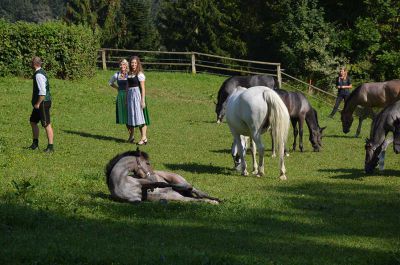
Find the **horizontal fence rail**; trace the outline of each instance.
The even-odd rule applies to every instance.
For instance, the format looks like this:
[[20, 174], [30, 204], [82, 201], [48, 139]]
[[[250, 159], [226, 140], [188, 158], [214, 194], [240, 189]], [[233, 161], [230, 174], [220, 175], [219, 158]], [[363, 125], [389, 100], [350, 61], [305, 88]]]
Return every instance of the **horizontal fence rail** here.
[[265, 74], [277, 77], [279, 84], [281, 84], [281, 72], [280, 63], [246, 60], [196, 52], [181, 52], [159, 51], [134, 50], [122, 49], [104, 48], [99, 50], [98, 62], [102, 69], [113, 68], [118, 68], [118, 63], [121, 58], [128, 58], [133, 55], [137, 55], [141, 58], [142, 64], [146, 66], [146, 70], [171, 71], [177, 71], [190, 72], [194, 74], [204, 72], [225, 75], [237, 75], [238, 73], [253, 74]]
[[120, 59], [125, 58], [127, 59], [134, 55], [141, 57], [142, 64], [146, 66], [146, 70], [167, 71], [171, 72], [175, 71], [193, 73], [208, 73], [228, 76], [242, 74], [265, 74], [277, 77], [280, 87], [288, 88], [291, 90], [296, 90], [305, 93], [308, 97], [312, 97], [317, 100], [327, 105], [332, 106], [336, 96], [333, 94], [290, 75], [283, 71], [279, 63], [239, 59], [197, 52], [156, 51], [121, 49], [103, 48], [98, 51], [98, 65], [105, 70], [109, 68], [115, 69], [119, 67], [118, 63]]

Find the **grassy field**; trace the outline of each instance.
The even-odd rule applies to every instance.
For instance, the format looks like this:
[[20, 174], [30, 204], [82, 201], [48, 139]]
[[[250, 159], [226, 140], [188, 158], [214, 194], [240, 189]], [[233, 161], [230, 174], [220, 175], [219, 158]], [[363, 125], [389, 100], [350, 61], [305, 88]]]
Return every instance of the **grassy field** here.
[[[353, 138], [354, 124], [350, 135], [343, 135], [338, 115], [332, 120], [326, 118], [331, 109], [318, 102], [311, 101], [319, 113], [321, 126], [327, 126], [322, 153], [314, 153], [308, 140], [308, 129], [305, 130], [305, 153], [294, 152], [286, 159], [288, 182], [279, 181], [278, 159], [271, 159], [267, 150], [265, 178], [243, 177], [233, 171], [229, 148], [232, 140], [227, 124], [216, 125], [213, 100], [224, 78], [218, 76], [147, 72], [148, 104], [152, 122], [148, 132], [149, 144], [141, 149], [149, 153], [154, 169], [176, 171], [199, 188], [225, 201], [219, 205], [168, 203], [145, 203], [134, 205], [110, 201], [105, 183], [104, 166], [116, 154], [136, 147], [125, 142], [128, 136], [124, 127], [115, 124], [115, 92], [106, 83], [113, 72], [99, 72], [96, 77], [77, 81], [50, 80], [53, 97], [52, 119], [55, 135], [55, 154], [45, 154], [46, 138], [42, 128], [40, 139], [41, 152], [24, 149], [31, 144], [31, 133], [28, 121], [31, 109], [30, 102], [32, 81], [16, 78], [0, 78], [0, 87], [3, 97], [0, 103], [0, 264], [400, 264], [400, 172], [399, 159], [390, 149], [387, 154], [386, 171], [367, 176], [363, 173], [364, 139], [369, 133], [369, 121], [365, 125], [359, 138]], [[265, 136], [265, 145], [270, 146], [269, 136]]]

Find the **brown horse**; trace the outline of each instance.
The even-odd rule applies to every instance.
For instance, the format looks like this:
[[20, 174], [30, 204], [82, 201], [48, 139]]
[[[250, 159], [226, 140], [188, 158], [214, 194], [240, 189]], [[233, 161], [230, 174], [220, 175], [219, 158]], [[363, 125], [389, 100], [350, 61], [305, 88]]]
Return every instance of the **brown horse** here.
[[[353, 116], [352, 115], [355, 110], [357, 106], [362, 106], [368, 112], [372, 111], [372, 108], [381, 108], [389, 105], [400, 99], [400, 80], [392, 80], [385, 82], [365, 83], [356, 88], [349, 96], [345, 101], [344, 107], [341, 113], [341, 118], [343, 130], [344, 133], [348, 133], [352, 124], [353, 120]], [[359, 130], [361, 127], [362, 119], [366, 119], [366, 115], [362, 115], [360, 118]]]
[[107, 183], [111, 196], [114, 200], [132, 202], [130, 203], [140, 202], [145, 200], [154, 201], [165, 200], [188, 201], [199, 201], [215, 204], [220, 203], [219, 199], [211, 197], [205, 193], [195, 188], [181, 176], [174, 173], [163, 171], [154, 171], [150, 165], [147, 153], [136, 150], [135, 152], [129, 151], [115, 156], [107, 165], [105, 170]]

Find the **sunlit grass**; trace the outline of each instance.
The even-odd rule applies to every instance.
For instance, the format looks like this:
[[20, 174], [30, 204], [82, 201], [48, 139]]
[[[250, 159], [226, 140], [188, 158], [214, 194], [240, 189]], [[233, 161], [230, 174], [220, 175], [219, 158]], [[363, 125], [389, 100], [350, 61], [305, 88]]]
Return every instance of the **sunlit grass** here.
[[[331, 109], [320, 102], [310, 100], [318, 111], [321, 126], [327, 126], [321, 152], [314, 153], [308, 140], [308, 131], [305, 127], [305, 153], [294, 152], [286, 160], [288, 182], [279, 181], [278, 159], [269, 158], [270, 138], [265, 135], [266, 155], [266, 177], [243, 177], [233, 171], [229, 148], [232, 140], [228, 127], [225, 123], [217, 125], [213, 102], [224, 78], [213, 75], [146, 72], [148, 104], [152, 122], [148, 132], [149, 145], [141, 148], [150, 154], [152, 164], [156, 169], [173, 171], [182, 175], [197, 187], [223, 200], [220, 206], [173, 203], [144, 203], [137, 206], [110, 201], [103, 171], [107, 162], [116, 154], [137, 147], [124, 142], [128, 136], [124, 127], [115, 124], [115, 92], [106, 84], [112, 72], [98, 72], [96, 77], [79, 81], [50, 80], [53, 97], [52, 120], [55, 133], [55, 153], [50, 155], [24, 149], [31, 144], [31, 134], [28, 120], [30, 112], [31, 80], [9, 77], [0, 79], [0, 88], [4, 97], [0, 102], [0, 182], [0, 264], [341, 264], [400, 264], [400, 202], [400, 169], [397, 156], [388, 149], [385, 172], [368, 175], [363, 174], [364, 139], [369, 133], [369, 121], [365, 123], [360, 138], [353, 138], [355, 127], [349, 135], [342, 134], [338, 115], [332, 120], [326, 118]], [[46, 145], [46, 136], [41, 128], [40, 146], [43, 150]]]

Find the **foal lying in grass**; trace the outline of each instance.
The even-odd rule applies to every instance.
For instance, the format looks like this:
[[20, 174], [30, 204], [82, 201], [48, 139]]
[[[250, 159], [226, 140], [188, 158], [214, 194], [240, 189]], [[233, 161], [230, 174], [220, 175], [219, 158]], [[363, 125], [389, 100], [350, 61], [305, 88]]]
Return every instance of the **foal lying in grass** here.
[[147, 153], [137, 150], [135, 151], [129, 151], [116, 156], [106, 165], [106, 176], [107, 184], [113, 199], [120, 201], [126, 201], [131, 203], [145, 201], [173, 200], [180, 201], [199, 201], [214, 204], [218, 204], [221, 200], [211, 197], [205, 193], [195, 188], [181, 176], [174, 173], [163, 171], [154, 171], [151, 167]]

